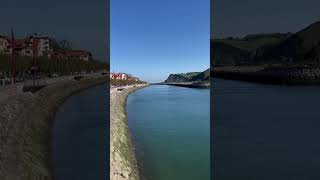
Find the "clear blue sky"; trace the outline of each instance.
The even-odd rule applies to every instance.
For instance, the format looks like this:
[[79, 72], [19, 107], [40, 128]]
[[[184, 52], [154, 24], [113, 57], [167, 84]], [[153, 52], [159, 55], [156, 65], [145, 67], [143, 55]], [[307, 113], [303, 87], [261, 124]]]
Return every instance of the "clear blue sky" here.
[[130, 73], [141, 78], [149, 82], [161, 82], [165, 80], [170, 73], [177, 73], [199, 71], [203, 71], [209, 68], [210, 60], [210, 55], [209, 51], [210, 43], [210, 0], [111, 0], [110, 3], [110, 29], [110, 36], [111, 70], [113, 71]]
[[319, 9], [320, 5], [320, 0], [213, 0], [212, 7], [213, 20], [212, 27], [212, 38], [221, 38], [229, 36], [236, 36], [240, 37], [247, 34], [258, 33], [290, 32], [295, 32], [304, 28], [314, 22], [320, 20], [320, 13]]

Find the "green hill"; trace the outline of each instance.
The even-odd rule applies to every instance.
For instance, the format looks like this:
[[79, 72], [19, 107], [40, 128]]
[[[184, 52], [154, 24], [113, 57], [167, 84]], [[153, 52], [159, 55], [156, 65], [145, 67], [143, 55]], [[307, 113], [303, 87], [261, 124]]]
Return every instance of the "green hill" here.
[[222, 64], [220, 65], [227, 64], [238, 64], [238, 63], [247, 61], [247, 60], [249, 56], [249, 51], [247, 50], [236, 47], [231, 44], [223, 42], [224, 41], [211, 41], [211, 64]]
[[168, 78], [165, 81], [165, 83], [174, 83], [191, 82], [205, 82], [209, 81], [210, 75], [210, 69], [205, 70], [207, 71], [199, 72], [192, 72], [186, 73], [174, 74], [170, 74]]
[[248, 35], [243, 38], [231, 38], [211, 40], [211, 52], [213, 55], [211, 60], [213, 65], [240, 65], [244, 64], [248, 65], [253, 64], [295, 64], [293, 65], [302, 64], [320, 64], [320, 22], [316, 22], [296, 33], [281, 33]]
[[218, 42], [226, 44], [242, 50], [248, 51], [252, 51], [263, 46], [273, 45], [278, 43], [286, 39], [292, 33], [284, 33], [286, 34], [278, 33], [274, 33], [270, 34], [254, 34], [248, 35], [242, 38], [234, 38], [230, 37], [225, 39], [216, 39], [215, 42]]
[[260, 48], [260, 54], [256, 56], [256, 61], [261, 62], [279, 61], [285, 63], [299, 64], [300, 63], [318, 63], [320, 55], [320, 22], [315, 22], [317, 23], [312, 24], [304, 29], [292, 35], [280, 43], [276, 45], [266, 48]]

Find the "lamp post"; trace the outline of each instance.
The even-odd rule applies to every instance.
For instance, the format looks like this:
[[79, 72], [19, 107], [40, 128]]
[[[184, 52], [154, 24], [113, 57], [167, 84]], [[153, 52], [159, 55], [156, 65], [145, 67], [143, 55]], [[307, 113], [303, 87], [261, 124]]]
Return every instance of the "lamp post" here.
[[14, 36], [13, 29], [11, 29], [11, 71], [12, 79], [12, 83], [13, 85], [16, 81], [16, 70], [15, 55], [15, 41]]
[[38, 41], [37, 43], [36, 38], [37, 37], [33, 36], [32, 45], [33, 57], [32, 55], [33, 64], [33, 68], [32, 66], [33, 71], [32, 76], [33, 82], [33, 86], [35, 86], [35, 76], [37, 71], [36, 62], [37, 45]]

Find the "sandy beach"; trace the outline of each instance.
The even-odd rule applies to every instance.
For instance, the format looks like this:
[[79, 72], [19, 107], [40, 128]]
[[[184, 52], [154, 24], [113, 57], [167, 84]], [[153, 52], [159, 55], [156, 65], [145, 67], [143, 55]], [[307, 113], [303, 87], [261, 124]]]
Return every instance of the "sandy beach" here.
[[131, 136], [129, 131], [128, 124], [127, 116], [125, 108], [127, 96], [132, 92], [136, 90], [147, 86], [145, 85], [137, 85], [133, 86], [129, 86], [114, 88], [116, 87], [110, 88], [110, 150], [110, 180], [140, 180], [137, 162], [134, 152], [133, 145], [131, 140]]

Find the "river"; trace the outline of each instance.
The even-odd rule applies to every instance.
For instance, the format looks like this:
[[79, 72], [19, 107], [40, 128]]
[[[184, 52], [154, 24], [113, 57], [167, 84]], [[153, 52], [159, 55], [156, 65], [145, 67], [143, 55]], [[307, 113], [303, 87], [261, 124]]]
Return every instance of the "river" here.
[[108, 152], [107, 143], [108, 136], [107, 132], [108, 102], [108, 91], [104, 85], [88, 89], [71, 97], [61, 106], [56, 114], [52, 136], [52, 162], [54, 177], [57, 180], [69, 180], [73, 179], [78, 180], [82, 180], [107, 179], [109, 175], [107, 171], [107, 158]]
[[320, 145], [319, 141], [320, 133], [320, 87], [306, 87], [280, 86], [257, 84], [238, 81], [222, 80], [215, 79], [211, 84], [213, 85], [213, 90], [211, 95], [213, 104], [211, 113], [212, 119], [212, 124], [211, 131], [212, 135], [211, 142], [213, 150], [212, 167], [213, 179], [222, 180], [246, 179], [273, 180], [298, 180], [302, 179], [315, 180], [320, 179]]
[[210, 180], [210, 97], [210, 93], [209, 89], [195, 89], [180, 87], [160, 85], [153, 85], [139, 90], [138, 90], [129, 95], [127, 103], [127, 109], [129, 125], [141, 173], [145, 179], [152, 180], [176, 180], [180, 179], [187, 180]]

